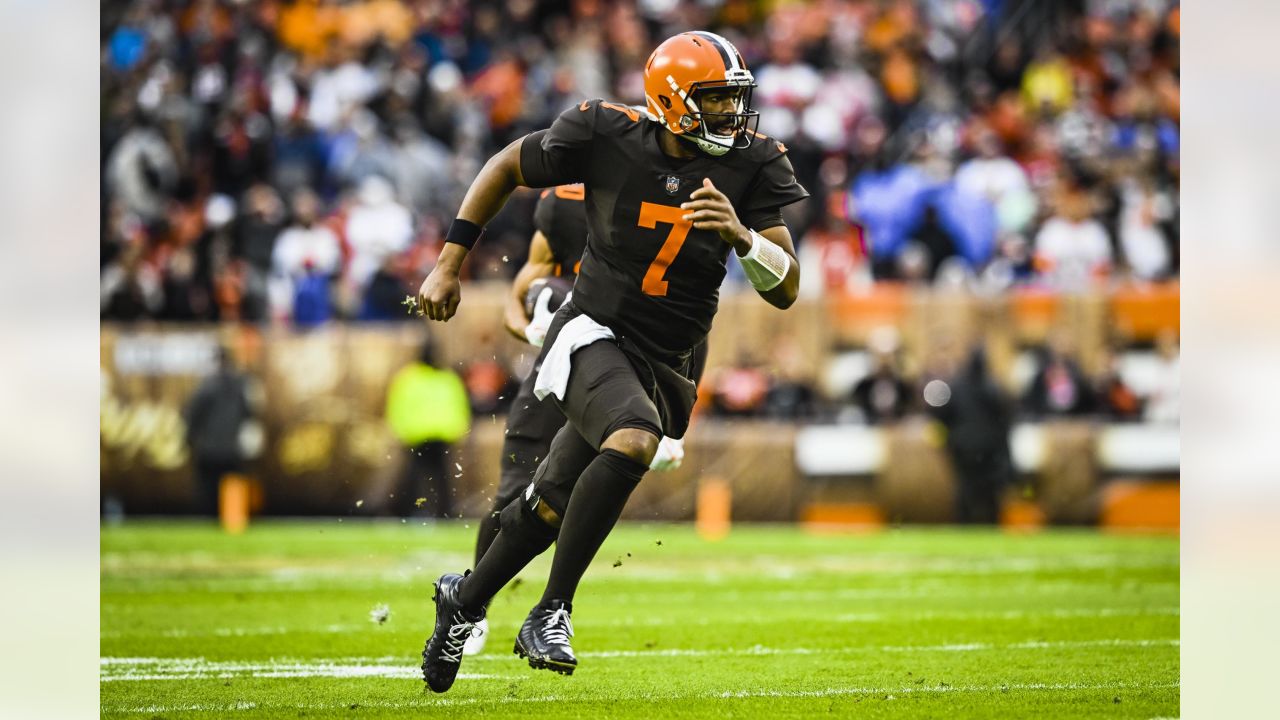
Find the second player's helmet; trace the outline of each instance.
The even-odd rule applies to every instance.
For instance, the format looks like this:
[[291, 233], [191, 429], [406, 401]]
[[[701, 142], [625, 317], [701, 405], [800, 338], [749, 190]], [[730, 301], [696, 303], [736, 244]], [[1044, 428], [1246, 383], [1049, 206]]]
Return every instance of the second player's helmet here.
[[[683, 32], [668, 39], [656, 48], [645, 65], [645, 93], [648, 110], [672, 133], [694, 143], [709, 155], [720, 156], [735, 148], [748, 147], [755, 135], [753, 125], [758, 123], [758, 112], [750, 107], [754, 79], [736, 48], [726, 39], [712, 32]], [[699, 106], [699, 95], [707, 89], [739, 88], [734, 112], [704, 112]]]

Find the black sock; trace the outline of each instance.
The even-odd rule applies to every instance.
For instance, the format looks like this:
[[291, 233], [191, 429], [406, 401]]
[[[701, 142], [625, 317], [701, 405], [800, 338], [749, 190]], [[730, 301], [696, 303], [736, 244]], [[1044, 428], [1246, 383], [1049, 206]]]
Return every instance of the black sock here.
[[481, 560], [493, 543], [500, 530], [500, 512], [503, 508], [494, 508], [484, 514], [480, 521], [473, 567], [478, 567]]
[[606, 448], [584, 471], [574, 488], [564, 516], [549, 578], [543, 597], [543, 603], [554, 599], [572, 601], [582, 576], [604, 540], [616, 523], [630, 494], [648, 469], [645, 465], [618, 451]]
[[466, 577], [459, 589], [459, 599], [465, 608], [475, 610], [486, 606], [492, 598], [532, 560], [547, 549], [556, 538], [556, 530], [537, 517], [523, 496], [518, 496], [500, 515], [501, 529], [471, 574]]

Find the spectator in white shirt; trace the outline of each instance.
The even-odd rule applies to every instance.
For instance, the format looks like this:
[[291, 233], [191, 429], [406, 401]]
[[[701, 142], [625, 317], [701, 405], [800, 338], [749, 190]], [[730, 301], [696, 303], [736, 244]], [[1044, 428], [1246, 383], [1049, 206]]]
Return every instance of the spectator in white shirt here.
[[798, 49], [792, 41], [773, 42], [771, 61], [760, 69], [757, 75], [757, 88], [753, 95], [760, 107], [760, 124], [762, 128], [767, 127], [769, 136], [785, 141], [792, 140], [800, 126], [800, 113], [813, 103], [823, 83], [823, 78], [814, 67], [800, 60]]
[[1174, 202], [1165, 194], [1156, 189], [1150, 176], [1143, 177], [1125, 182], [1122, 188], [1122, 206], [1119, 231], [1121, 248], [1128, 266], [1135, 277], [1144, 280], [1152, 280], [1163, 276], [1168, 270], [1170, 261], [1168, 244], [1160, 223], [1169, 219], [1174, 211]]
[[1108, 273], [1113, 265], [1113, 252], [1104, 226], [1090, 215], [1090, 198], [1084, 190], [1070, 189], [1061, 194], [1057, 213], [1043, 224], [1035, 240], [1035, 264], [1039, 275], [1053, 287], [1066, 291], [1079, 291], [1089, 286], [1098, 278]]
[[996, 208], [1000, 232], [1019, 232], [1026, 227], [1034, 215], [1036, 208], [1035, 194], [1031, 191], [1026, 172], [1019, 164], [1004, 154], [999, 138], [990, 130], [983, 127], [976, 139], [977, 156], [961, 164], [956, 173], [954, 181], [958, 189], [965, 192], [986, 197]]
[[1152, 384], [1145, 409], [1145, 418], [1147, 422], [1176, 425], [1180, 421], [1180, 382], [1179, 341], [1176, 332], [1167, 329], [1158, 336], [1156, 343], [1159, 360], [1159, 365]]
[[293, 222], [280, 234], [273, 251], [273, 276], [269, 289], [272, 317], [287, 318], [292, 312], [295, 283], [308, 274], [335, 275], [341, 270], [342, 254], [339, 239], [332, 229], [318, 222], [320, 209], [320, 200], [309, 188], [296, 192], [292, 201]]
[[353, 108], [362, 105], [377, 93], [379, 86], [377, 77], [370, 68], [359, 62], [353, 50], [335, 44], [327, 66], [317, 70], [312, 74], [308, 107], [308, 119], [314, 127], [327, 131], [334, 129], [344, 114]]
[[388, 180], [379, 176], [369, 176], [361, 182], [356, 203], [352, 208], [346, 223], [345, 234], [351, 252], [346, 281], [355, 298], [361, 296], [370, 279], [388, 256], [402, 252], [410, 247], [413, 236], [413, 222], [411, 212], [394, 199], [394, 189]]

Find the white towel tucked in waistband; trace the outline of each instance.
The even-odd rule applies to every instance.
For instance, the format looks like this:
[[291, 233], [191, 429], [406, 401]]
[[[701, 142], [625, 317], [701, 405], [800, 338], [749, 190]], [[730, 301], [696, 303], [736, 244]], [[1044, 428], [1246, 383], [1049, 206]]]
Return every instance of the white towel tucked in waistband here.
[[611, 329], [598, 323], [587, 315], [582, 314], [565, 323], [561, 328], [553, 344], [543, 359], [534, 387], [534, 394], [540, 402], [548, 395], [553, 394], [563, 402], [571, 369], [571, 357], [574, 352], [586, 346], [601, 340], [612, 339], [616, 336]]

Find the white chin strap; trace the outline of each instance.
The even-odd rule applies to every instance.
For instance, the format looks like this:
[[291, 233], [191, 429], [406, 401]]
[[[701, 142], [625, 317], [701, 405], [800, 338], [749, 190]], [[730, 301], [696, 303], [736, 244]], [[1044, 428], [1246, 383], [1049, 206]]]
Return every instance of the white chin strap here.
[[713, 142], [709, 139], [691, 134], [687, 132], [677, 136], [687, 140], [693, 143], [703, 151], [710, 155], [718, 157], [724, 155], [729, 152], [735, 140], [734, 136], [726, 136], [707, 134], [712, 138], [721, 142]]
[[[736, 142], [736, 137], [732, 135], [720, 135], [709, 132], [704, 132], [705, 137], [686, 132], [679, 135], [693, 143], [707, 154], [717, 157], [727, 154]], [[696, 112], [701, 110], [691, 97], [686, 99], [686, 104]], [[741, 104], [737, 103], [737, 110], [741, 112]]]

